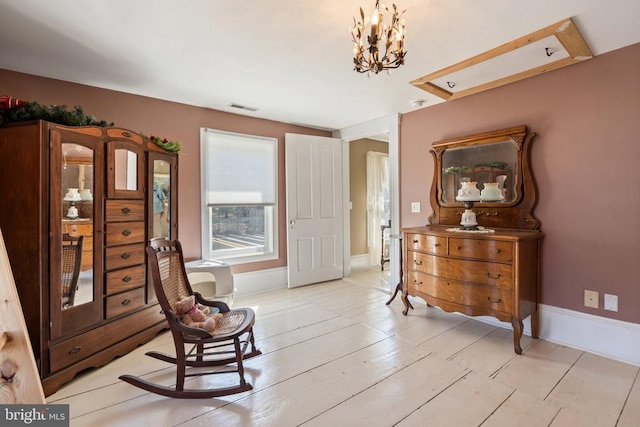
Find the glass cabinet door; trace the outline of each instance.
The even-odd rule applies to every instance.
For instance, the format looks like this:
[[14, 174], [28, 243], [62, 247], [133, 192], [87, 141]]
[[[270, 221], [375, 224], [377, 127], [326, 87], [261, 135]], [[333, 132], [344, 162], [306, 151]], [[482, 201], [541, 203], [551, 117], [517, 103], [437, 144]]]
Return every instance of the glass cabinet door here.
[[159, 153], [149, 153], [149, 162], [151, 171], [149, 179], [150, 196], [149, 211], [153, 217], [149, 222], [149, 239], [153, 238], [162, 237], [172, 239], [177, 239], [177, 224], [175, 220], [176, 216], [177, 201], [171, 191], [176, 188], [177, 175], [176, 160], [175, 156], [164, 155]]
[[50, 181], [51, 242], [50, 251], [51, 263], [50, 292], [52, 319], [52, 339], [90, 325], [101, 320], [101, 302], [99, 288], [101, 269], [100, 240], [95, 230], [101, 230], [101, 224], [96, 220], [102, 217], [101, 199], [102, 195], [101, 184], [103, 153], [102, 146], [88, 136], [67, 134], [63, 131], [55, 130], [52, 134]]

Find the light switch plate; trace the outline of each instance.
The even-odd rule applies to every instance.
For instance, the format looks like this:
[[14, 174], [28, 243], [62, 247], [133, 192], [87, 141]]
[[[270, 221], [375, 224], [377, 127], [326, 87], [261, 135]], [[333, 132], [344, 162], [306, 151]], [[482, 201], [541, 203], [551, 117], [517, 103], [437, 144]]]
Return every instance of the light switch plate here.
[[618, 310], [618, 297], [617, 295], [607, 294], [605, 292], [604, 297], [604, 309], [609, 311], [613, 311], [617, 312]]
[[414, 213], [420, 213], [421, 209], [421, 205], [420, 202], [412, 202], [411, 205], [411, 212]]

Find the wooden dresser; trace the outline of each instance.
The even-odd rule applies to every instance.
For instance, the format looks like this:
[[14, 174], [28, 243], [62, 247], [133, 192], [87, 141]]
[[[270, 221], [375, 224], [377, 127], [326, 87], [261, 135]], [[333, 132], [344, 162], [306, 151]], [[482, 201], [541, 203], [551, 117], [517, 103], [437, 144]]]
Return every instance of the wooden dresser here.
[[[435, 142], [431, 151], [435, 165], [430, 197], [430, 203], [433, 211], [426, 226], [403, 229], [403, 277], [401, 282], [405, 316], [410, 306], [409, 296], [422, 298], [430, 306], [436, 306], [448, 312], [458, 312], [472, 316], [492, 316], [513, 326], [515, 353], [522, 354], [520, 342], [523, 331], [523, 320], [530, 316], [532, 337], [538, 337], [539, 325], [538, 307], [540, 283], [542, 232], [539, 231], [540, 224], [533, 214], [537, 196], [536, 187], [530, 163], [530, 147], [535, 134], [522, 125], [510, 128]], [[478, 191], [477, 200], [458, 202], [456, 185], [460, 185], [464, 180], [472, 180], [470, 184], [480, 190], [486, 187], [501, 185], [499, 194]], [[478, 221], [460, 223], [463, 212], [467, 215], [473, 211]], [[491, 169], [491, 173], [471, 173], [487, 169]]]
[[[521, 354], [520, 340], [523, 328], [523, 319], [531, 315], [532, 336], [538, 337], [538, 299], [540, 260], [539, 256], [542, 233], [528, 230], [497, 230], [493, 233], [482, 234], [447, 231], [448, 226], [427, 226], [403, 229], [404, 254], [405, 264], [404, 281], [406, 289], [405, 295], [420, 297], [429, 304], [450, 312], [458, 312], [468, 315], [489, 315], [512, 324], [514, 329], [514, 346], [516, 353]], [[405, 298], [405, 313], [407, 315], [408, 305]]]

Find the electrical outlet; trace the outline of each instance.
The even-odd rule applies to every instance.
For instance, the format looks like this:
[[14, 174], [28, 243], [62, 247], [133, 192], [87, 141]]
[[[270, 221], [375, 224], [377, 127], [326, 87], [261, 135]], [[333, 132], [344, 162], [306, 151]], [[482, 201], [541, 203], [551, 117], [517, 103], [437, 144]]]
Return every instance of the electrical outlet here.
[[606, 310], [618, 312], [618, 296], [616, 295], [608, 294], [604, 294], [604, 309]]
[[597, 309], [598, 305], [599, 293], [596, 291], [585, 290], [584, 293], [584, 303], [585, 307], [588, 307]]
[[421, 211], [421, 206], [420, 202], [412, 202], [411, 205], [411, 212], [414, 213], [420, 213]]

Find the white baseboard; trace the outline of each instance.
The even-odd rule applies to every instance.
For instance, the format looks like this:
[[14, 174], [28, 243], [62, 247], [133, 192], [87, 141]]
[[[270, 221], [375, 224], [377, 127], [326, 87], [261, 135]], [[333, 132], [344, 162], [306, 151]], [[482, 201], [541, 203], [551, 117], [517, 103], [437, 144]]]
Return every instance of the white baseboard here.
[[[640, 324], [631, 323], [542, 304], [539, 306], [540, 316], [540, 324], [539, 337], [554, 343], [574, 348], [640, 367]], [[501, 327], [512, 329], [512, 325], [487, 316], [476, 316], [475, 319]], [[530, 318], [523, 320], [524, 328], [524, 334], [531, 336]]]
[[351, 268], [351, 272], [357, 272], [369, 270], [376, 266], [370, 264], [370, 254], [362, 254], [360, 255], [350, 256]]
[[640, 324], [632, 323], [593, 315], [547, 305], [540, 305], [540, 337], [552, 342], [569, 346], [633, 365], [640, 366]]
[[234, 274], [234, 283], [237, 291], [236, 298], [244, 296], [287, 288], [288, 276], [286, 267], [277, 268], [243, 273]]

